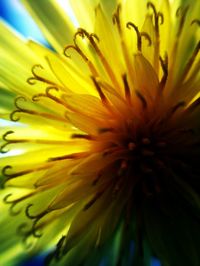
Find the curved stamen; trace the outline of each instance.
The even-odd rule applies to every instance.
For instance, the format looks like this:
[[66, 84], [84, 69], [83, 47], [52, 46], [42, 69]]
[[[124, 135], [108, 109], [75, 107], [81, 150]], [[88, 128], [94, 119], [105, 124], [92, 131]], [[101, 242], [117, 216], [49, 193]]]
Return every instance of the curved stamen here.
[[8, 139], [7, 140], [7, 136], [14, 133], [15, 132], [11, 130], [9, 131], [8, 131], [4, 134], [3, 134], [2, 138], [6, 143], [0, 146], [0, 152], [2, 153], [6, 153], [10, 150], [4, 150], [4, 148], [12, 141]]
[[12, 166], [8, 165], [7, 165], [3, 167], [2, 171], [2, 175], [6, 177], [10, 177], [10, 175], [6, 173], [8, 169], [11, 170], [12, 168]]
[[9, 211], [10, 209], [10, 214], [14, 216], [18, 215], [22, 210], [22, 208], [17, 211], [15, 210], [14, 209], [15, 206], [22, 201], [34, 195], [35, 193], [36, 192], [32, 192], [28, 194], [15, 200], [7, 200], [11, 197], [9, 196], [12, 196], [12, 193], [10, 193], [4, 197], [3, 201], [5, 202], [3, 203], [10, 204], [11, 204], [10, 208]]
[[147, 8], [150, 9], [152, 9], [154, 16], [155, 29], [157, 37], [159, 34], [159, 25], [162, 25], [164, 22], [164, 18], [163, 13], [159, 12], [158, 13], [155, 6], [152, 2], [148, 2], [147, 4]]
[[7, 132], [3, 134], [2, 139], [7, 142], [9, 142], [9, 139], [7, 139], [7, 136], [14, 133], [14, 131], [12, 130], [8, 131]]
[[[18, 101], [21, 99], [24, 99], [22, 100], [27, 101], [26, 97], [20, 96], [15, 99], [15, 105], [17, 109], [12, 112], [11, 111], [10, 117], [11, 121], [15, 122], [20, 120], [20, 117], [16, 117], [14, 116], [18, 113], [27, 113], [25, 114], [40, 116], [45, 118], [59, 121], [66, 122], [66, 119], [59, 116], [54, 115], [49, 113], [40, 112], [23, 108], [22, 108], [18, 105]], [[33, 95], [33, 99], [34, 101], [34, 97]], [[35, 98], [37, 98], [36, 96]], [[41, 94], [40, 95], [41, 97]]]
[[32, 85], [36, 84], [36, 81], [42, 77], [40, 77], [38, 76], [35, 71], [36, 69], [37, 68], [44, 69], [42, 65], [38, 64], [37, 64], [33, 65], [33, 66], [31, 70], [33, 77], [28, 78], [27, 81], [30, 85]]
[[47, 97], [52, 99], [52, 97], [55, 97], [51, 95], [50, 92], [52, 90], [54, 90], [58, 92], [60, 90], [56, 87], [50, 86], [51, 87], [47, 87], [45, 91], [45, 93], [41, 93], [37, 94], [32, 97], [32, 101], [40, 101], [38, 100], [42, 97]]
[[178, 102], [176, 105], [175, 105], [171, 107], [171, 108], [167, 113], [165, 117], [160, 121], [160, 124], [164, 124], [167, 120], [170, 120], [179, 109], [185, 107], [186, 103], [183, 101]]
[[148, 42], [148, 46], [151, 46], [152, 45], [152, 41], [150, 35], [148, 33], [144, 32], [140, 32], [141, 37], [144, 37]]
[[[78, 53], [88, 65], [90, 70], [92, 74], [92, 75], [97, 76], [98, 76], [98, 73], [95, 67], [91, 61], [89, 59], [82, 51], [78, 45], [77, 42], [77, 36], [81, 36], [83, 38], [84, 36], [82, 32], [82, 30], [81, 32], [79, 28], [78, 30], [75, 34], [73, 39], [74, 45], [69, 45], [65, 47], [63, 52], [66, 57], [70, 58], [71, 56], [67, 54], [67, 51], [70, 49], [74, 49], [77, 53], [78, 51]], [[97, 36], [95, 34], [91, 34], [91, 37], [94, 41], [94, 39], [99, 40]]]
[[83, 211], [87, 211], [89, 208], [93, 206], [93, 203], [94, 205], [96, 201], [102, 196], [106, 189], [104, 189], [96, 193], [92, 199], [87, 203], [86, 204], [83, 208]]
[[161, 26], [164, 22], [164, 17], [163, 13], [159, 12], [157, 13], [158, 19], [158, 23], [160, 19], [160, 24]]
[[200, 105], [200, 97], [198, 98], [193, 102], [189, 105], [189, 107], [184, 111], [187, 113], [191, 113], [196, 110], [196, 107], [197, 109]]
[[88, 155], [88, 153], [86, 152], [79, 152], [81, 153], [76, 153], [64, 155], [62, 156], [49, 158], [47, 161], [48, 162], [63, 160], [74, 159], [79, 159], [84, 157]]
[[108, 100], [102, 90], [99, 84], [96, 80], [95, 77], [91, 77], [97, 91], [100, 97], [103, 104], [108, 105], [109, 105]]
[[34, 64], [31, 70], [33, 77], [29, 77], [27, 80], [27, 83], [31, 85], [35, 85], [37, 81], [41, 81], [41, 82], [56, 86], [56, 83], [38, 75], [36, 72], [36, 70], [37, 68], [44, 69], [43, 66], [39, 64], [35, 64], [35, 66]]
[[135, 90], [136, 96], [138, 97], [141, 102], [144, 109], [148, 108], [147, 107], [147, 102], [144, 96], [137, 90]]
[[198, 19], [194, 19], [191, 23], [191, 25], [198, 24], [196, 25], [200, 26], [200, 20]]
[[198, 54], [200, 50], [200, 41], [199, 41], [194, 50], [191, 57], [190, 58], [187, 63], [185, 67], [185, 69], [182, 75], [184, 79], [188, 76], [187, 75], [189, 72], [194, 62], [197, 57]]
[[[96, 35], [92, 34], [89, 34], [85, 29], [79, 28], [77, 34], [84, 38], [86, 37], [89, 41], [92, 46], [95, 50], [101, 61], [103, 66], [116, 88], [120, 88], [120, 86], [112, 69], [107, 60], [101, 51], [97, 44], [95, 40], [99, 40]], [[96, 75], [92, 75], [96, 77], [97, 75], [97, 70], [95, 74]], [[95, 36], [97, 37], [94, 37]]]
[[29, 174], [33, 172], [41, 171], [44, 170], [48, 169], [53, 166], [51, 164], [47, 164], [45, 165], [33, 168], [28, 169], [21, 171], [12, 173], [8, 173], [14, 168], [12, 166], [8, 165], [5, 166], [2, 170], [2, 174], [5, 178], [2, 183], [4, 183], [1, 185], [5, 186], [6, 182], [7, 182], [12, 179], [17, 177]]
[[141, 35], [139, 31], [137, 26], [133, 23], [132, 22], [128, 22], [126, 25], [128, 29], [134, 28], [133, 29], [135, 30], [137, 37], [137, 47], [138, 51], [141, 51], [142, 42], [141, 39]]
[[150, 37], [148, 33], [144, 32], [140, 32], [138, 29], [138, 28], [134, 23], [130, 22], [129, 21], [126, 25], [127, 28], [129, 29], [133, 28], [135, 30], [137, 37], [137, 47], [138, 51], [141, 51], [142, 49], [142, 37], [144, 37], [148, 42], [148, 46], [151, 46], [152, 42]]
[[163, 72], [163, 75], [161, 80], [159, 84], [160, 89], [163, 90], [167, 81], [168, 75], [168, 57], [166, 53], [165, 56], [164, 61], [161, 56], [159, 58]]
[[29, 226], [29, 224], [27, 223], [23, 223], [19, 225], [17, 229], [17, 234], [21, 236], [21, 235], [25, 235], [26, 234], [28, 230], [27, 230]]
[[177, 37], [179, 37], [182, 32], [182, 31], [184, 27], [183, 28], [186, 18], [189, 8], [189, 6], [185, 6], [187, 7], [182, 8], [184, 7], [179, 7], [177, 10], [176, 15], [178, 19], [180, 16], [180, 22], [177, 33]]
[[160, 46], [160, 37], [159, 26], [163, 24], [164, 22], [164, 17], [162, 13], [161, 12], [157, 12], [155, 5], [152, 2], [148, 2], [147, 4], [147, 8], [152, 10], [153, 12], [154, 20], [155, 34], [156, 38], [155, 42], [154, 57], [154, 66], [157, 73], [158, 73], [159, 66], [159, 62]]
[[121, 10], [121, 6], [122, 5], [118, 4], [116, 11], [113, 15], [112, 19], [114, 26], [116, 23], [119, 33], [123, 32], [122, 31], [121, 29], [120, 14]]
[[149, 1], [147, 4], [147, 8], [150, 9], [152, 9], [154, 14], [154, 17], [157, 17], [157, 12], [155, 6], [152, 2]]
[[131, 104], [131, 91], [128, 83], [127, 76], [125, 73], [122, 77], [124, 85], [125, 95], [125, 97], [128, 103]]

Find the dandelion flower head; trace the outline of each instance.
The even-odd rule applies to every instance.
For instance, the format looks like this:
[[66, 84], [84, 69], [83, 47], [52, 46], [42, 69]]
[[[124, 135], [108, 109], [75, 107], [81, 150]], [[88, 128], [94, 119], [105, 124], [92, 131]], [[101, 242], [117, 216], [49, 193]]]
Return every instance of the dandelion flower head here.
[[106, 266], [150, 265], [151, 256], [157, 256], [165, 266], [189, 265], [194, 266], [200, 265], [199, 243], [200, 239], [199, 221], [200, 213], [200, 93], [200, 41], [200, 2], [196, 0], [189, 1], [147, 0], [74, 0], [70, 2], [76, 18], [75, 24], [58, 1], [45, 1], [23, 0], [24, 4], [40, 27], [53, 49], [49, 49], [32, 40], [26, 41], [21, 39], [3, 23], [0, 24], [0, 70], [1, 118], [8, 122], [1, 132], [1, 180], [3, 204], [2, 208], [0, 246], [2, 260], [5, 265], [16, 265], [16, 261], [47, 251], [46, 263], [50, 265], [99, 265], [104, 257]]

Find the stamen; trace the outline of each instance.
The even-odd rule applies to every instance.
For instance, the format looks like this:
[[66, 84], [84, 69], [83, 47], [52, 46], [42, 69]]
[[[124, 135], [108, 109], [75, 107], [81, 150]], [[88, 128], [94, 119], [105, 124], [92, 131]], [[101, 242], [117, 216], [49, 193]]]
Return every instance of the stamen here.
[[161, 56], [159, 58], [163, 72], [163, 75], [161, 80], [159, 84], [160, 90], [163, 90], [167, 81], [168, 75], [168, 57], [166, 53], [165, 56], [164, 61]]
[[50, 93], [50, 91], [54, 90], [54, 91], [58, 92], [60, 90], [56, 87], [47, 87], [46, 89], [46, 93], [40, 93], [33, 96], [32, 99], [33, 101], [37, 101], [42, 97], [46, 97], [61, 105], [62, 105], [67, 108], [71, 109], [72, 111], [76, 111], [75, 109], [70, 107], [68, 104]]
[[32, 168], [24, 170], [19, 172], [13, 173], [9, 173], [8, 171], [12, 170], [13, 167], [9, 165], [6, 165], [2, 170], [2, 174], [5, 178], [2, 185], [5, 186], [5, 183], [14, 178], [35, 172], [47, 169], [51, 167], [53, 165], [48, 165]]
[[54, 258], [57, 260], [59, 260], [62, 256], [63, 251], [62, 249], [64, 245], [66, 238], [66, 236], [62, 236], [59, 240], [56, 246], [55, 250], [54, 250], [49, 253], [48, 254], [45, 258], [44, 263], [44, 265], [49, 266]]
[[74, 41], [74, 45], [69, 45], [64, 48], [64, 55], [67, 57], [71, 58], [71, 56], [67, 54], [67, 50], [70, 48], [71, 48], [77, 51], [81, 56], [84, 60], [85, 61], [87, 62], [89, 60], [85, 54], [84, 54], [80, 48], [77, 43], [77, 36], [81, 35], [79, 34], [79, 30], [74, 34], [73, 43]]
[[118, 29], [119, 33], [122, 33], [121, 26], [120, 18], [121, 6], [122, 5], [118, 4], [116, 12], [114, 13], [112, 18], [113, 24], [116, 24]]
[[6, 143], [2, 145], [1, 144], [0, 151], [2, 153], [6, 153], [10, 150], [4, 150], [4, 149], [8, 144], [9, 142], [10, 144], [10, 140], [7, 139], [7, 136], [14, 133], [14, 131], [8, 131], [4, 134], [3, 134], [2, 138]]
[[93, 77], [91, 77], [97, 91], [101, 99], [102, 103], [106, 105], [107, 107], [109, 104], [108, 99], [106, 97], [101, 88], [99, 84], [96, 80], [95, 77], [91, 76]]
[[[77, 53], [78, 51], [78, 53], [88, 65], [89, 68], [93, 76], [98, 76], [98, 73], [94, 65], [89, 59], [82, 51], [78, 45], [77, 42], [77, 36], [81, 36], [80, 35], [79, 29], [75, 34], [73, 39], [74, 45], [69, 45], [65, 47], [63, 52], [66, 57], [71, 58], [71, 56], [67, 54], [67, 51], [70, 49], [74, 49]], [[92, 38], [94, 38], [94, 34], [93, 33]]]
[[141, 38], [144, 37], [148, 42], [148, 46], [151, 46], [152, 45], [152, 41], [151, 38], [148, 33], [144, 32], [140, 32]]
[[184, 7], [179, 7], [177, 10], [176, 14], [177, 18], [180, 17], [181, 17], [180, 23], [179, 26], [177, 33], [177, 37], [179, 37], [182, 32], [183, 28], [186, 18], [187, 12], [188, 14], [189, 6], [185, 6], [187, 7], [182, 8]]
[[173, 114], [180, 108], [184, 107], [186, 104], [184, 101], [181, 101], [178, 103], [173, 107], [172, 108], [171, 113]]
[[103, 133], [113, 132], [114, 130], [114, 128], [99, 128], [98, 131], [99, 134], [105, 134]]
[[190, 113], [194, 111], [195, 111], [196, 108], [200, 106], [200, 97], [196, 99], [185, 111], [186, 113]]
[[[184, 24], [186, 19], [187, 11], [188, 13], [189, 6], [184, 7], [186, 8], [180, 7], [178, 8], [176, 14], [176, 18], [181, 17], [177, 33], [176, 34], [176, 38], [173, 49], [173, 54], [172, 56], [176, 57], [177, 49], [178, 47], [181, 34], [184, 28]], [[172, 69], [174, 66], [175, 65], [172, 65]], [[173, 61], [174, 63], [174, 60]]]
[[143, 138], [142, 140], [142, 144], [147, 145], [151, 144], [151, 142], [149, 138]]
[[125, 95], [125, 97], [128, 103], [131, 104], [131, 95], [130, 88], [128, 83], [127, 76], [125, 73], [122, 77], [124, 85]]
[[177, 112], [178, 109], [182, 108], [187, 104], [183, 101], [181, 101], [179, 102], [170, 109], [167, 113], [165, 117], [166, 118], [163, 118], [160, 122], [160, 124], [164, 124], [167, 120], [171, 119], [173, 115]]
[[118, 171], [117, 174], [120, 178], [122, 176], [126, 173], [128, 166], [128, 164], [126, 160], [122, 160]]
[[33, 222], [32, 227], [30, 232], [34, 237], [39, 238], [43, 235], [42, 234], [38, 232], [38, 228], [37, 226], [39, 221], [47, 214], [48, 214], [49, 210], [48, 209], [42, 212], [37, 215], [31, 215], [30, 213], [30, 209], [33, 205], [34, 204], [29, 204], [26, 208], [25, 213], [28, 218], [35, 221]]
[[102, 172], [99, 172], [95, 179], [93, 180], [92, 185], [93, 186], [95, 186], [99, 181], [102, 176]]
[[183, 76], [184, 79], [186, 79], [187, 75], [189, 72], [198, 54], [200, 50], [200, 41], [199, 41], [194, 50], [191, 57], [187, 63], [184, 71], [182, 76]]
[[164, 17], [162, 13], [157, 11], [154, 4], [152, 2], [148, 2], [147, 4], [147, 8], [150, 9], [152, 9], [154, 16], [155, 32], [156, 38], [154, 54], [154, 66], [157, 73], [158, 71], [159, 58], [160, 50], [160, 39], [159, 26], [163, 24], [164, 22]]
[[40, 81], [51, 85], [56, 86], [56, 83], [53, 82], [40, 76], [36, 73], [36, 70], [37, 68], [44, 69], [42, 65], [38, 64], [37, 64], [33, 65], [33, 66], [31, 70], [33, 77], [31, 77], [27, 79], [27, 83], [31, 85], [35, 85], [36, 83], [36, 81]]
[[141, 35], [139, 31], [137, 26], [133, 23], [132, 22], [128, 22], [126, 25], [128, 29], [134, 28], [133, 29], [135, 30], [137, 37], [137, 47], [138, 51], [141, 51], [142, 42], [141, 39]]
[[24, 244], [26, 249], [30, 249], [33, 245], [32, 241], [31, 243], [28, 243], [28, 239], [31, 234], [31, 232], [29, 228], [29, 224], [27, 223], [23, 223], [19, 225], [17, 229], [17, 233], [18, 235], [23, 237], [22, 240], [23, 244]]
[[24, 196], [14, 200], [9, 200], [10, 196], [12, 196], [12, 193], [10, 193], [4, 197], [3, 201], [5, 202], [3, 203], [10, 204], [11, 204], [10, 208], [9, 210], [11, 215], [14, 216], [18, 215], [22, 210], [22, 208], [16, 211], [15, 209], [14, 211], [14, 208], [17, 204], [26, 199], [34, 195], [35, 194], [35, 190], [34, 192], [32, 192]]
[[78, 153], [75, 153], [61, 156], [57, 157], [53, 157], [48, 159], [47, 162], [58, 161], [62, 160], [75, 159], [80, 159], [85, 157], [89, 154], [86, 152], [82, 152]]
[[155, 155], [156, 154], [152, 151], [148, 149], [143, 149], [142, 148], [141, 153], [144, 157], [151, 157]]
[[148, 42], [148, 46], [151, 46], [152, 42], [150, 37], [148, 33], [144, 32], [139, 32], [138, 28], [134, 23], [130, 22], [129, 21], [126, 25], [127, 28], [130, 29], [131, 29], [131, 27], [134, 29], [137, 35], [137, 47], [138, 51], [140, 51], [141, 53], [142, 47], [142, 37], [144, 37]]
[[141, 102], [144, 109], [148, 108], [147, 107], [147, 102], [144, 96], [137, 90], [135, 90], [136, 96], [138, 97]]
[[76, 138], [80, 139], [93, 140], [94, 140], [94, 136], [83, 134], [72, 134], [71, 137], [72, 139], [76, 139]]
[[18, 113], [24, 113], [32, 115], [42, 116], [42, 117], [50, 119], [59, 121], [66, 122], [66, 119], [59, 116], [58, 116], [51, 114], [47, 113], [39, 112], [32, 110], [30, 110], [19, 107], [18, 103], [21, 98], [23, 101], [27, 101], [26, 97], [20, 96], [15, 99], [15, 107], [18, 109], [11, 112], [10, 116], [10, 120], [14, 122], [16, 122], [20, 120], [20, 117], [16, 116], [14, 116]]
[[200, 20], [198, 19], [194, 19], [191, 23], [191, 25], [196, 24], [199, 26], [200, 26]]
[[[96, 36], [95, 38], [93, 37], [97, 35], [91, 34], [90, 34], [85, 30], [81, 28], [79, 28], [77, 34], [84, 38], [86, 37], [89, 41], [93, 48], [94, 48], [102, 63], [111, 80], [116, 88], [120, 88], [120, 86], [116, 78], [114, 73], [107, 60], [104, 56], [101, 51], [97, 45], [95, 41], [95, 39], [99, 41], [99, 40]], [[94, 75], [95, 77], [98, 75]]]
[[135, 150], [136, 146], [137, 145], [133, 142], [130, 142], [128, 145], [128, 149], [131, 151]]
[[84, 206], [83, 211], [85, 211], [89, 209], [102, 195], [105, 191], [105, 189], [104, 189], [101, 191], [97, 192], [93, 198]]
[[164, 17], [162, 13], [161, 12], [157, 12], [157, 11], [154, 4], [152, 2], [148, 2], [147, 4], [147, 8], [150, 9], [152, 9], [154, 14], [155, 30], [158, 35], [159, 33], [159, 25], [162, 25], [164, 22]]
[[159, 12], [157, 13], [158, 19], [158, 23], [160, 19], [160, 24], [161, 26], [164, 22], [164, 17], [163, 13]]

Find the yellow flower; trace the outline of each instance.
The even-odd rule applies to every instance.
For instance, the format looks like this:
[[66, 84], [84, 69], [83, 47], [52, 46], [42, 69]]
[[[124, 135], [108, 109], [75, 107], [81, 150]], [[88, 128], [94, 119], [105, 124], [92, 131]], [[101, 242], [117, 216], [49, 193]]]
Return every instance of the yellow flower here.
[[[199, 245], [200, 241], [200, 228], [199, 224], [200, 206], [199, 160], [200, 156], [200, 100], [199, 96], [200, 84], [199, 24], [200, 4], [198, 0], [179, 1], [157, 0], [151, 2], [135, 0], [114, 1], [96, 0], [76, 0], [70, 1], [77, 20], [73, 22], [56, 1], [22, 0], [44, 33], [54, 50], [50, 50], [33, 41], [23, 41], [2, 23], [0, 25], [0, 66], [1, 102], [1, 118], [13, 121], [4, 127], [1, 144], [2, 190], [1, 194], [5, 203], [2, 207], [0, 246], [2, 265], [16, 265], [17, 261], [44, 252], [49, 252], [46, 261], [51, 265], [98, 265], [104, 256], [106, 266], [125, 265], [150, 265], [150, 255], [157, 256], [165, 266], [189, 265], [194, 266], [200, 265]], [[130, 251], [130, 247], [135, 243], [135, 252]], [[14, 104], [10, 101], [15, 97]]]

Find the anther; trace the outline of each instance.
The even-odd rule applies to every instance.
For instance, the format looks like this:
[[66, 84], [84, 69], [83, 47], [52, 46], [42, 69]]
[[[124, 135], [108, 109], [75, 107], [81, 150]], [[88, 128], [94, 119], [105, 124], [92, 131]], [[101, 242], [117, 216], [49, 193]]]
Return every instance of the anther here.
[[142, 155], [146, 157], [151, 157], [155, 155], [156, 154], [152, 151], [147, 149], [142, 149], [141, 152]]
[[158, 148], [165, 148], [167, 146], [166, 142], [164, 142], [160, 141], [162, 142], [157, 142], [156, 145]]
[[142, 140], [142, 144], [147, 145], [151, 144], [151, 142], [149, 138], [143, 138]]
[[133, 142], [129, 142], [128, 147], [129, 150], [131, 151], [135, 150], [136, 146], [137, 145]]

